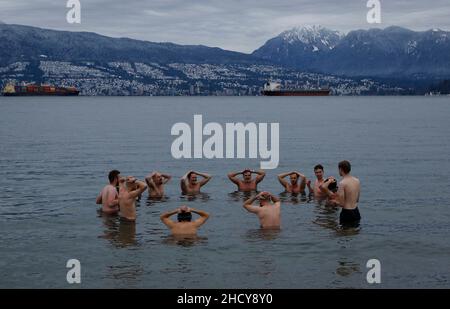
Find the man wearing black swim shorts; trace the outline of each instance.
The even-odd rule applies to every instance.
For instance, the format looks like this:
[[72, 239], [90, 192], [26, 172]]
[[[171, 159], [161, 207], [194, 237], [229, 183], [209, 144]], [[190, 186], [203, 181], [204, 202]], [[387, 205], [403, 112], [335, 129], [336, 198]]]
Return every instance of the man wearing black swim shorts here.
[[350, 175], [351, 165], [349, 161], [341, 161], [338, 166], [340, 175], [342, 179], [339, 183], [337, 193], [332, 192], [329, 188], [331, 184], [335, 183], [335, 179], [331, 177], [321, 185], [321, 188], [328, 196], [332, 200], [340, 207], [342, 207], [342, 210], [340, 214], [340, 224], [344, 227], [358, 227], [361, 218], [358, 205], [360, 194], [360, 183], [359, 179]]

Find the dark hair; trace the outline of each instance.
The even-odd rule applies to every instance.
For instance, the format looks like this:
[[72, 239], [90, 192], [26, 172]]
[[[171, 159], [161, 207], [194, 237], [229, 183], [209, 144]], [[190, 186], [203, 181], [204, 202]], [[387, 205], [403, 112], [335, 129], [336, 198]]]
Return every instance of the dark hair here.
[[317, 164], [314, 168], [314, 172], [315, 171], [319, 169], [321, 169], [323, 172], [324, 169], [322, 165], [321, 164]]
[[108, 178], [110, 183], [112, 183], [117, 177], [120, 173], [121, 172], [117, 170], [113, 170], [109, 172]]
[[187, 179], [191, 179], [190, 178], [192, 174], [197, 174], [194, 172], [189, 172], [187, 175]]
[[351, 165], [349, 161], [345, 160], [340, 162], [339, 163], [338, 168], [341, 169], [342, 169], [342, 171], [346, 174], [350, 173], [351, 169]]
[[192, 216], [191, 212], [180, 212], [179, 214], [178, 212], [177, 218], [179, 222], [190, 222], [192, 220]]

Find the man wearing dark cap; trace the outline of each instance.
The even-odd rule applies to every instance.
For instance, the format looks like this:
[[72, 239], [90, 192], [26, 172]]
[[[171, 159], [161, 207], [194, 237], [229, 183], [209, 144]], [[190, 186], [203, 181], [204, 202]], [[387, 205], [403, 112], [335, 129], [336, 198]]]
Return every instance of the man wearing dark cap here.
[[[209, 217], [209, 214], [203, 211], [198, 210], [185, 206], [183, 206], [170, 212], [167, 212], [161, 215], [160, 219], [171, 231], [173, 235], [197, 235], [197, 229], [205, 223]], [[197, 214], [201, 217], [193, 221], [192, 220], [192, 213]], [[177, 218], [178, 222], [173, 221], [169, 218], [177, 213]]]

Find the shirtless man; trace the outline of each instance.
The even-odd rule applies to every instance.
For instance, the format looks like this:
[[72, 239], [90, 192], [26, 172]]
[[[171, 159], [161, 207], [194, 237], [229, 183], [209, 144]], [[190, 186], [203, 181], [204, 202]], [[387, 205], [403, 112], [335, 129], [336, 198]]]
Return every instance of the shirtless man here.
[[136, 178], [132, 176], [129, 176], [125, 178], [120, 178], [119, 183], [119, 195], [120, 213], [120, 217], [122, 220], [135, 222], [136, 218], [136, 209], [135, 204], [137, 197], [145, 191], [147, 187], [145, 183], [141, 181], [136, 180]]
[[[268, 192], [262, 192], [257, 195], [249, 199], [244, 203], [243, 207], [249, 212], [253, 213], [257, 215], [260, 221], [260, 225], [262, 229], [279, 229], [281, 225], [281, 206], [280, 199]], [[257, 200], [259, 200], [259, 206], [251, 205]]]
[[119, 178], [120, 172], [117, 170], [110, 171], [108, 176], [109, 184], [104, 187], [96, 199], [96, 204], [101, 204], [102, 206], [101, 211], [106, 214], [110, 214], [111, 215], [119, 213], [119, 206], [118, 193], [116, 188], [119, 182]]
[[[249, 170], [251, 169], [246, 169], [246, 170], [239, 172], [233, 173], [229, 173], [228, 176], [229, 179], [238, 186], [238, 190], [241, 191], [245, 192], [256, 191], [257, 189], [257, 184], [261, 182], [264, 178], [266, 174], [263, 170], [255, 171]], [[236, 177], [240, 174], [242, 174], [243, 178], [242, 180]], [[257, 175], [253, 180], [252, 178], [252, 174], [257, 174]]]
[[165, 174], [155, 171], [149, 175], [145, 178], [146, 184], [147, 182], [149, 196], [152, 198], [162, 198], [164, 195], [164, 185], [171, 179], [171, 175]]
[[[291, 172], [283, 173], [278, 175], [278, 179], [282, 186], [285, 188], [286, 192], [291, 193], [297, 194], [299, 193], [303, 195], [305, 194], [305, 189], [307, 180], [305, 176], [299, 172], [297, 171], [293, 171]], [[290, 183], [283, 178], [287, 178], [285, 177], [289, 176], [290, 178]], [[301, 180], [300, 185], [298, 182], [299, 178], [301, 178]]]
[[[180, 207], [180, 208], [173, 211], [164, 213], [160, 217], [161, 221], [171, 230], [172, 235], [197, 235], [197, 229], [205, 223], [209, 217], [209, 214], [203, 211], [198, 210], [185, 206]], [[200, 218], [192, 222], [192, 213], [200, 215]], [[170, 219], [171, 216], [177, 214], [178, 222], [175, 222]]]
[[338, 188], [336, 193], [332, 192], [329, 188], [335, 179], [329, 177], [330, 181], [326, 181], [321, 185], [321, 189], [326, 193], [329, 198], [335, 201], [338, 206], [342, 208], [340, 215], [340, 224], [345, 227], [358, 227], [361, 218], [358, 205], [360, 194], [360, 180], [350, 175], [351, 165], [349, 161], [341, 161], [338, 166], [340, 175], [342, 179], [339, 183]]
[[[212, 177], [209, 174], [197, 172], [191, 170], [191, 171], [187, 172], [181, 179], [180, 185], [181, 185], [182, 194], [196, 194], [200, 193], [200, 188], [204, 186], [205, 184], [209, 182]], [[197, 180], [197, 176], [200, 176], [204, 178], [199, 182]]]
[[324, 178], [324, 170], [323, 165], [319, 164], [314, 167], [314, 172], [317, 179], [314, 183], [314, 187], [312, 189], [311, 186], [311, 181], [308, 181], [307, 184], [310, 194], [312, 194], [313, 193], [315, 198], [319, 200], [323, 200], [327, 198], [326, 192], [325, 194], [320, 187], [323, 183], [325, 179]]

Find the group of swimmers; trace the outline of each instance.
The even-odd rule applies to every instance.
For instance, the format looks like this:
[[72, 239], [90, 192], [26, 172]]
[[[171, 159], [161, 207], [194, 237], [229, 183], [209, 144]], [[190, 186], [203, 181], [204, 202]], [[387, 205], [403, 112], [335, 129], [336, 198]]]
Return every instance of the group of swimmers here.
[[[306, 186], [310, 195], [319, 200], [324, 200], [329, 205], [342, 208], [340, 215], [340, 225], [353, 227], [358, 225], [361, 218], [358, 207], [360, 192], [360, 181], [351, 175], [351, 164], [347, 161], [341, 161], [338, 165], [339, 173], [342, 178], [339, 184], [334, 177], [324, 177], [324, 168], [320, 164], [313, 167], [316, 179], [312, 187], [310, 181], [302, 173], [295, 171], [279, 174], [278, 180], [288, 193], [306, 195]], [[170, 175], [158, 172], [154, 172], [147, 176], [143, 182], [132, 176], [122, 177], [118, 170], [113, 170], [108, 174], [109, 184], [105, 186], [97, 197], [96, 203], [102, 205], [102, 212], [111, 215], [119, 215], [121, 220], [133, 222], [136, 220], [136, 212], [135, 201], [148, 189], [149, 198], [163, 198], [165, 185], [172, 179]], [[255, 171], [248, 169], [239, 172], [228, 173], [228, 177], [237, 187], [240, 192], [253, 192], [257, 194], [246, 200], [242, 206], [249, 212], [256, 214], [260, 221], [261, 229], [279, 229], [281, 225], [281, 203], [278, 197], [267, 191], [257, 193], [257, 187], [260, 182], [265, 178], [266, 174], [263, 170]], [[171, 231], [173, 235], [191, 235], [196, 234], [198, 228], [206, 222], [209, 217], [208, 213], [188, 207], [184, 205], [179, 208], [161, 215], [160, 219]], [[212, 175], [190, 170], [180, 179], [180, 187], [183, 195], [194, 195], [200, 193], [200, 189], [211, 180]], [[200, 217], [193, 221], [192, 214], [196, 214]], [[177, 214], [177, 222], [169, 219]], [[257, 200], [259, 205], [254, 205]], [[289, 181], [285, 180], [289, 175]]]

